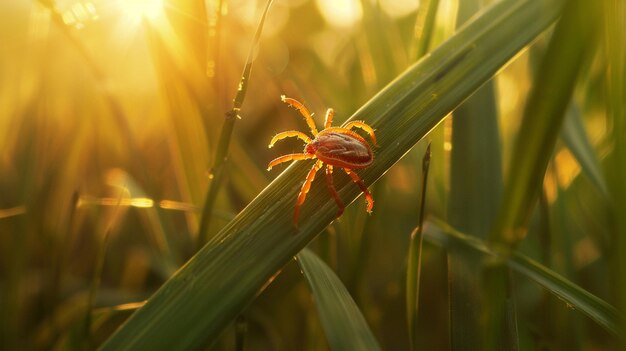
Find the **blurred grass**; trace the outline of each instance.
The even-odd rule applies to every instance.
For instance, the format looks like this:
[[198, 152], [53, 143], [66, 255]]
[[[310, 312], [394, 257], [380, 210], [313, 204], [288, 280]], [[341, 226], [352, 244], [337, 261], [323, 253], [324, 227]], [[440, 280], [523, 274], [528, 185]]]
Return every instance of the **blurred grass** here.
[[[483, 85], [456, 109], [453, 114], [451, 139], [452, 149], [450, 156], [450, 191], [447, 215], [448, 222], [457, 229], [473, 234], [480, 238], [485, 238], [496, 215], [502, 190], [501, 160], [498, 118], [494, 83], [492, 79]], [[495, 302], [485, 299], [483, 289], [488, 289], [481, 280], [483, 265], [482, 257], [470, 252], [461, 256], [448, 254], [448, 274], [450, 314], [450, 341], [452, 349], [478, 350], [487, 348], [485, 340], [489, 335], [499, 335], [499, 330], [489, 329], [485, 324], [485, 316], [486, 306]], [[464, 1], [459, 3], [456, 21], [458, 28], [480, 11], [480, 1]], [[517, 335], [512, 335], [510, 340], [503, 340], [500, 349], [517, 350]]]
[[[599, 11], [596, 7], [584, 1], [570, 1], [565, 6], [543, 58], [539, 66], [536, 79], [525, 107], [521, 126], [514, 145], [512, 161], [509, 167], [509, 176], [504, 189], [504, 197], [495, 223], [489, 236], [490, 242], [506, 257], [525, 236], [534, 207], [538, 199], [542, 182], [552, 151], [555, 146], [558, 135], [581, 68], [593, 43]], [[485, 293], [486, 321], [485, 327], [491, 335], [486, 337], [488, 349], [502, 348], [498, 345], [510, 345], [509, 341], [500, 342], [499, 329], [502, 325], [509, 326], [511, 323], [503, 323], [503, 314], [511, 312], [511, 277], [504, 263], [495, 260], [484, 273], [487, 288]], [[506, 330], [502, 335], [511, 336]]]
[[524, 115], [513, 153], [513, 160], [509, 167], [510, 176], [505, 187], [503, 202], [497, 221], [489, 239], [496, 244], [501, 245], [503, 250], [509, 249], [524, 238], [528, 222], [538, 197], [541, 182], [565, 115], [566, 108], [574, 90], [578, 75], [589, 51], [589, 47], [593, 45], [599, 12], [596, 6], [573, 1], [567, 4], [537, 73], [537, 80], [526, 104]]
[[[475, 239], [485, 231], [465, 228], [462, 224], [480, 219], [480, 227], [491, 228], [487, 201], [499, 201], [498, 169], [505, 184], [522, 175], [513, 168], [499, 169], [527, 158], [541, 159], [545, 167], [534, 172], [535, 186], [519, 185], [524, 194], [544, 194], [540, 211], [527, 212], [521, 228], [526, 234], [504, 266], [514, 272], [504, 286], [477, 279], [472, 294], [483, 300], [512, 288], [506, 308], [515, 313], [520, 349], [620, 350], [623, 334], [615, 307], [624, 311], [623, 256], [624, 166], [624, 4], [618, 0], [587, 4], [587, 16], [600, 9], [604, 11], [589, 45], [581, 49], [584, 57], [577, 80], [545, 79], [569, 63], [550, 51], [541, 55], [553, 65], [545, 74], [533, 75], [525, 45], [544, 46], [556, 33], [544, 31], [560, 14], [561, 1], [502, 1], [472, 17], [474, 33], [464, 26], [448, 41], [469, 3], [453, 1], [361, 1], [326, 1], [286, 0], [273, 3], [253, 58], [255, 69], [230, 140], [229, 157], [214, 203], [208, 233], [217, 233], [208, 257], [191, 259], [176, 275], [185, 291], [210, 294], [225, 287], [208, 300], [184, 302], [189, 311], [177, 328], [166, 328], [157, 336], [183, 346], [210, 343], [209, 349], [332, 349], [307, 284], [292, 257], [307, 243], [345, 285], [381, 349], [409, 349], [404, 293], [409, 235], [415, 224], [422, 179], [418, 167], [427, 144], [419, 141], [427, 132], [433, 148], [425, 213], [449, 220], [444, 235], [425, 242], [421, 255], [420, 311], [414, 323], [416, 349], [463, 348], [454, 342], [454, 330], [473, 330], [490, 338], [492, 330], [459, 315], [452, 302], [445, 255], [456, 258], [457, 267], [475, 265], [480, 276], [494, 249]], [[0, 349], [42, 349], [73, 350], [102, 344], [195, 253], [210, 168], [215, 163], [224, 111], [231, 109], [254, 32], [267, 1], [196, 1], [15, 0], [0, 5], [0, 213]], [[287, 223], [307, 164], [290, 167], [271, 187], [265, 166], [275, 155], [300, 151], [301, 144], [287, 142], [269, 151], [265, 145], [276, 132], [307, 127], [278, 101], [282, 93], [305, 101], [320, 125], [321, 111], [333, 106], [338, 125], [351, 115], [375, 125], [381, 143], [373, 166], [360, 172], [376, 199], [373, 215], [367, 217], [360, 199], [341, 219], [331, 222], [335, 208], [322, 183], [316, 180], [304, 208], [304, 226], [294, 238]], [[559, 106], [576, 107], [552, 134], [554, 146], [531, 149], [527, 129], [537, 130], [522, 115], [541, 115], [522, 107], [552, 102], [537, 89], [572, 90], [571, 98], [559, 99]], [[359, 190], [339, 173], [335, 180], [343, 200], [355, 200]], [[460, 141], [458, 132], [474, 136], [474, 143], [486, 140], [487, 130], [491, 141], [476, 160], [471, 146]], [[467, 97], [492, 76], [493, 102]], [[187, 344], [189, 332], [205, 330], [207, 317], [219, 316], [210, 332]], [[241, 244], [227, 265], [216, 259], [233, 241]], [[424, 53], [424, 57], [404, 78], [379, 91]], [[583, 38], [588, 18], [584, 16], [572, 21], [582, 33], [568, 38]], [[154, 298], [143, 308], [167, 315], [167, 305], [154, 306]], [[454, 123], [443, 117], [462, 101], [466, 111], [455, 110]], [[153, 322], [137, 323], [137, 315], [129, 323], [148, 330]], [[440, 239], [461, 246], [433, 246]], [[467, 213], [452, 209], [461, 203], [469, 205]], [[109, 232], [104, 256], [101, 245], [104, 232]], [[90, 311], [91, 323], [87, 335], [84, 316]], [[245, 217], [257, 209], [258, 218]]]
[[[504, 259], [508, 266], [526, 278], [532, 280], [563, 300], [568, 307], [573, 308], [583, 313], [607, 330], [617, 336], [624, 334], [620, 325], [620, 315], [614, 307], [551, 270], [530, 258], [520, 254]], [[450, 227], [444, 222], [434, 219], [425, 233], [426, 238], [447, 248], [453, 255], [464, 255], [469, 250], [485, 255], [497, 256], [498, 252], [491, 250], [485, 242], [479, 239], [457, 231]]]
[[417, 321], [419, 314], [419, 300], [423, 243], [423, 233], [426, 193], [428, 181], [428, 177], [431, 155], [430, 142], [426, 149], [422, 162], [422, 181], [419, 212], [417, 226], [411, 233], [409, 241], [406, 275], [406, 306], [407, 328], [409, 335], [409, 343], [411, 350], [415, 349], [419, 332], [417, 328]]
[[[617, 44], [626, 39], [626, 29], [624, 25], [626, 18], [626, 7], [623, 2], [615, 1], [610, 1], [604, 4], [604, 14], [602, 18], [604, 26], [601, 30], [607, 63], [606, 72], [607, 106], [607, 113], [612, 124], [612, 132], [613, 150], [610, 157], [611, 163], [608, 176], [615, 212], [612, 213], [612, 223], [611, 240], [613, 246], [610, 252], [610, 258], [613, 282], [615, 285], [613, 298], [615, 303], [622, 314], [626, 313], [626, 268], [626, 221], [622, 215], [626, 202], [626, 186], [624, 181], [626, 174], [626, 105], [624, 98], [626, 91], [626, 51], [623, 45]], [[622, 348], [626, 347], [626, 336], [621, 335], [618, 346]], [[623, 317], [620, 324], [623, 329], [626, 324]]]

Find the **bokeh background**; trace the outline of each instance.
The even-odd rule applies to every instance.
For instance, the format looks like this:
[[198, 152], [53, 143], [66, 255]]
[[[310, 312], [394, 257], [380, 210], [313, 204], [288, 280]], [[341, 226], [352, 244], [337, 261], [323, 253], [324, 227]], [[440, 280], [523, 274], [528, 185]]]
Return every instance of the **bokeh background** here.
[[[251, 0], [7, 0], [0, 2], [0, 349], [83, 349], [97, 346], [195, 252], [200, 215], [225, 114], [231, 109], [251, 45], [253, 49], [253, 66], [246, 95], [231, 140], [226, 175], [215, 203], [209, 236], [213, 235], [263, 189], [282, 169], [264, 170], [274, 156], [302, 150], [299, 141], [285, 141], [270, 150], [266, 147], [273, 134], [288, 129], [306, 130], [306, 124], [296, 112], [279, 101], [283, 93], [306, 103], [320, 125], [327, 107], [335, 108], [337, 126], [417, 59], [415, 49], [418, 0], [277, 0], [272, 4], [258, 45], [253, 45], [253, 37], [266, 2]], [[384, 350], [408, 349], [404, 296], [404, 278], [409, 235], [417, 223], [421, 191], [421, 160], [429, 140], [433, 146], [425, 213], [446, 219], [450, 192], [451, 118], [446, 119], [371, 188], [377, 203], [373, 215], [367, 215], [359, 199], [310, 245], [338, 274], [361, 309]], [[521, 250], [603, 299], [612, 301], [608, 256], [611, 228], [606, 199], [566, 143], [559, 141], [546, 173], [540, 209], [550, 216], [536, 215]], [[291, 262], [212, 348], [234, 349], [236, 328], [247, 327], [246, 345], [251, 350], [322, 350], [328, 348], [310, 292], [297, 265]], [[524, 349], [611, 349], [616, 346], [611, 335], [528, 280], [518, 279], [514, 288], [518, 304], [520, 341]], [[532, 79], [533, 54], [544, 50], [550, 31], [517, 56], [494, 77], [502, 160], [495, 161], [507, 166]], [[424, 246], [418, 345], [425, 349], [446, 349], [449, 342], [449, 317], [446, 252], [427, 241]], [[587, 60], [575, 97], [588, 142], [601, 169], [612, 148], [611, 129], [604, 107], [604, 59], [600, 53]], [[456, 32], [458, 1], [440, 0], [429, 48], [433, 48]], [[327, 191], [320, 180], [313, 185]], [[546, 227], [555, 234], [546, 239]]]

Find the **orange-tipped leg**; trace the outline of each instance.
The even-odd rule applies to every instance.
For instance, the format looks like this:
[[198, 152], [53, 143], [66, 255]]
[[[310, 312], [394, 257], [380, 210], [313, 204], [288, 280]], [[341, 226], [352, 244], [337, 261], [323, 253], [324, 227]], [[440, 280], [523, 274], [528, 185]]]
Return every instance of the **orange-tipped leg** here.
[[370, 213], [372, 212], [373, 206], [374, 201], [372, 196], [363, 182], [355, 172], [349, 169], [345, 168], [344, 167], [344, 171], [352, 178], [353, 182], [357, 184], [364, 194], [367, 202], [367, 212]]
[[363, 121], [351, 121], [346, 124], [343, 128], [350, 129], [355, 127], [363, 130], [369, 134], [372, 140], [374, 145], [377, 145], [376, 135], [375, 137], [374, 129]]
[[337, 218], [341, 216], [343, 214], [345, 206], [335, 189], [333, 183], [333, 175], [332, 177], [333, 170], [333, 166], [327, 164], [326, 168], [326, 172], [327, 186], [330, 193], [334, 199], [337, 205], [338, 209], [338, 211], [336, 215]]
[[298, 196], [297, 201], [295, 207], [293, 220], [295, 225], [297, 225], [299, 216], [300, 208], [304, 202], [309, 191], [312, 183], [318, 170], [322, 167], [322, 162], [318, 160], [311, 169], [308, 174]]
[[287, 104], [297, 109], [304, 117], [314, 137], [319, 133], [318, 132], [311, 114], [305, 106], [301, 103], [295, 99], [289, 98], [282, 94], [281, 100]]
[[267, 169], [268, 171], [272, 169], [275, 165], [285, 162], [288, 162], [294, 160], [302, 160], [315, 158], [315, 154], [298, 153], [296, 154], [290, 154], [279, 157], [273, 160], [268, 164], [268, 168]]
[[307, 144], [311, 142], [311, 139], [305, 134], [301, 132], [297, 131], [286, 131], [277, 134], [273, 137], [268, 146], [268, 148], [272, 148], [277, 141], [290, 137], [296, 137], [307, 143]]
[[331, 127], [334, 115], [334, 111], [332, 108], [328, 108], [326, 113], [325, 120], [325, 128], [327, 128]]

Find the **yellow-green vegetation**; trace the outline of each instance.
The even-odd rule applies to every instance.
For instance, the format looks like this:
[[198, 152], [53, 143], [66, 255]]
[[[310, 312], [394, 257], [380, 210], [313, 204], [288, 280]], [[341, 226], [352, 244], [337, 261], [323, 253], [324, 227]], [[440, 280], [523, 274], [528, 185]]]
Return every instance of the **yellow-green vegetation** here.
[[[624, 319], [626, 301], [626, 6], [623, 1], [545, 0], [405, 0], [13, 0], [0, 3], [0, 335], [0, 350], [381, 350], [545, 350], [617, 350], [626, 347]], [[307, 129], [302, 117], [279, 101], [282, 94], [306, 103], [320, 126], [327, 107], [335, 108], [335, 125], [360, 119], [377, 130], [374, 164], [357, 172], [375, 197], [374, 212], [368, 216], [360, 189], [342, 172], [334, 172], [334, 185], [347, 208], [342, 218], [334, 219], [337, 208], [321, 174], [314, 180], [296, 227], [291, 220], [297, 195], [313, 160], [301, 161], [266, 172], [267, 163], [278, 155], [301, 152], [303, 144], [290, 139], [269, 150], [266, 145], [278, 131]]]

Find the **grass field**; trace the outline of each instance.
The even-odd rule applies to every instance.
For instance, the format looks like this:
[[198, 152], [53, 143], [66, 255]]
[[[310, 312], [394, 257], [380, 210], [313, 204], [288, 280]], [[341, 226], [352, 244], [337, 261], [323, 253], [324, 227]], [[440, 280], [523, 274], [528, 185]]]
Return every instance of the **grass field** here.
[[[0, 350], [197, 350], [626, 350], [626, 99], [626, 4], [620, 0], [596, 2], [580, 0], [405, 0], [13, 0], [0, 3]], [[374, 163], [356, 171], [374, 196], [373, 214], [368, 214], [361, 190], [336, 167], [333, 182], [347, 209], [340, 219], [321, 170], [312, 185], [296, 226], [292, 222], [295, 200], [313, 161], [305, 160], [266, 169], [269, 162], [280, 155], [302, 152], [302, 141], [291, 137], [267, 148], [273, 136], [285, 130], [310, 131], [301, 114], [280, 101], [282, 94], [305, 103], [321, 131], [327, 107], [335, 110], [334, 126], [358, 119], [375, 128]]]

